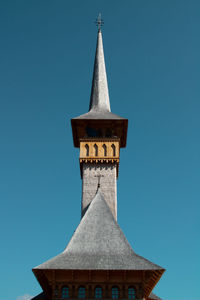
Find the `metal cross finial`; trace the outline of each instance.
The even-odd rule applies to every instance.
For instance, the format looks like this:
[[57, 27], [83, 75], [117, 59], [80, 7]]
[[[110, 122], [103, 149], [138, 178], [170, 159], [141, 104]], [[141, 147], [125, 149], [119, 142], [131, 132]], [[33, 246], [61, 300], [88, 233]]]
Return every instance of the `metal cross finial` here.
[[101, 177], [104, 177], [104, 175], [99, 174], [94, 176], [98, 178], [98, 188], [100, 188], [100, 181]]
[[99, 13], [98, 17], [95, 22], [97, 27], [98, 27], [99, 32], [100, 31], [102, 26], [103, 26], [104, 22], [102, 18], [101, 17], [101, 13]]

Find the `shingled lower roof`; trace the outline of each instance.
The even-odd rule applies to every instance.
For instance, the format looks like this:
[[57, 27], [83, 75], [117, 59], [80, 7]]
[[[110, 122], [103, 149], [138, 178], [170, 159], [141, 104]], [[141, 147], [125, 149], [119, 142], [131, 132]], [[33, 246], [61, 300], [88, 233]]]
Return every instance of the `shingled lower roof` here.
[[47, 299], [44, 292], [41, 293], [31, 299], [32, 300], [47, 300]]
[[163, 270], [160, 266], [156, 265], [140, 256], [134, 252], [112, 214], [99, 189], [98, 191], [81, 221], [64, 252], [57, 256], [38, 266], [33, 269], [43, 269], [88, 270]]
[[151, 293], [148, 298], [150, 300], [162, 300], [162, 299], [153, 293]]

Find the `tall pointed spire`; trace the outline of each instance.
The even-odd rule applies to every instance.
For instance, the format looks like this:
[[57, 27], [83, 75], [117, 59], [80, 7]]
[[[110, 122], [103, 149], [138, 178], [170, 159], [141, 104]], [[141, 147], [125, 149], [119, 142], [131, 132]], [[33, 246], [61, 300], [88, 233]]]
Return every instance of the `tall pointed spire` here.
[[100, 26], [99, 25], [98, 31], [97, 42], [95, 60], [94, 64], [93, 79], [91, 92], [90, 103], [89, 111], [93, 110], [98, 111], [107, 112], [105, 111], [110, 112], [110, 104], [108, 88], [105, 64], [103, 46], [102, 35]]
[[73, 133], [74, 145], [76, 147], [80, 147], [80, 141], [86, 137], [111, 137], [120, 139], [120, 148], [126, 147], [128, 120], [122, 117], [111, 112], [107, 79], [105, 63], [104, 56], [102, 36], [101, 28], [104, 23], [101, 17], [100, 13], [95, 23], [98, 28], [96, 51], [94, 63], [93, 77], [92, 84], [90, 100], [89, 111], [76, 117], [71, 120], [72, 129]]

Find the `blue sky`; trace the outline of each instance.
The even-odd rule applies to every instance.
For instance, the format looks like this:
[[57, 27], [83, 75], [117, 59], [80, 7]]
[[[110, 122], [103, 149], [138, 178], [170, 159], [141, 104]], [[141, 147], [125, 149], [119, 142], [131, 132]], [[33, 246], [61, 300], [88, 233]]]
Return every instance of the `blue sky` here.
[[199, 118], [200, 102], [200, 1], [170, 0], [166, 1], [154, 0], [111, 0], [107, 1], [27, 0], [0, 0], [0, 126], [1, 136], [0, 159], [0, 181], [1, 215], [0, 219], [1, 241], [1, 300], [29, 299], [27, 295], [35, 295], [40, 292], [40, 287], [31, 271], [33, 267], [62, 252], [80, 220], [81, 183], [78, 159], [78, 150], [73, 148], [70, 118], [88, 111], [97, 30], [93, 22], [100, 11], [104, 20], [103, 37], [111, 106], [113, 112], [129, 119], [128, 140], [126, 150], [122, 148], [118, 184], [118, 221], [134, 250], [141, 255], [166, 268], [166, 272], [154, 291], [165, 300], [200, 300], [199, 284], [200, 272], [199, 212], [200, 178], [200, 123]]

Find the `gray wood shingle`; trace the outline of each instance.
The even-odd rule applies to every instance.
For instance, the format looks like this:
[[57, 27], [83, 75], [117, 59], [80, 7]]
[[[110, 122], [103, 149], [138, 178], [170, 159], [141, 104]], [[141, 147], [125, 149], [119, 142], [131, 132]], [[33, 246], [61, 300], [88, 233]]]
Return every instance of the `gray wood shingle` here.
[[62, 269], [85, 270], [161, 270], [161, 267], [136, 254], [131, 247], [126, 238], [112, 214], [99, 189], [91, 203], [87, 211], [73, 235], [69, 243], [64, 252], [42, 264], [34, 269]]

